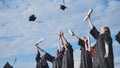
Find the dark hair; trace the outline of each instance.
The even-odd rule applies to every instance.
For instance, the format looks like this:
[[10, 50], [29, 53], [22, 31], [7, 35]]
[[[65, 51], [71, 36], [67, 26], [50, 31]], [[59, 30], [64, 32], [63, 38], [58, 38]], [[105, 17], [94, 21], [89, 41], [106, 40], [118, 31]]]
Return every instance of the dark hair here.
[[109, 34], [110, 36], [111, 34], [109, 27], [104, 27], [105, 31], [105, 33]]
[[59, 53], [60, 52], [58, 49], [55, 51]]

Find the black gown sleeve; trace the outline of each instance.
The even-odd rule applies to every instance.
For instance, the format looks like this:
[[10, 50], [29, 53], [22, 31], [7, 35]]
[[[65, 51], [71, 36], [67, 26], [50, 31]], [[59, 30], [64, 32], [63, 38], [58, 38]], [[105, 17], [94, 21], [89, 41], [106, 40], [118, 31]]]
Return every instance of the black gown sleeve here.
[[38, 62], [40, 59], [40, 52], [38, 50], [38, 54], [36, 56], [36, 61]]
[[41, 60], [42, 68], [49, 68], [47, 61], [45, 57], [45, 56], [44, 54], [41, 58]]
[[54, 62], [52, 61], [56, 58], [47, 53], [45, 53], [45, 59], [51, 62]]
[[92, 27], [94, 28], [90, 30], [90, 34], [97, 40], [98, 37], [100, 32], [97, 30], [95, 26]]
[[71, 44], [69, 42], [66, 47], [67, 47], [68, 51], [67, 50], [67, 55], [66, 60], [67, 58], [66, 64], [67, 62], [68, 66], [67, 68], [74, 68], [74, 62], [73, 53], [73, 49]]
[[79, 39], [78, 44], [79, 46], [84, 47], [84, 41], [81, 39]]
[[104, 38], [104, 42], [108, 44], [108, 45], [112, 44], [112, 39], [109, 34], [105, 34]]
[[62, 52], [61, 50], [59, 55], [62, 56], [64, 54], [65, 48], [64, 46], [62, 49]]
[[69, 43], [67, 43], [66, 46], [67, 49], [71, 51], [73, 51], [72, 45]]

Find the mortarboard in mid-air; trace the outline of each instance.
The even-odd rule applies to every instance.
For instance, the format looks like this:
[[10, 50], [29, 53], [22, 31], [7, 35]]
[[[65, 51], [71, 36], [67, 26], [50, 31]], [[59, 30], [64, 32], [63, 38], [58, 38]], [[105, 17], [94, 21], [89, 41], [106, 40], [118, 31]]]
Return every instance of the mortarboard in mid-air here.
[[64, 2], [62, 3], [64, 4], [60, 5], [60, 9], [63, 10], [64, 10], [68, 7], [65, 6], [65, 2], [66, 1], [62, 0]]
[[65, 10], [67, 7], [64, 5], [60, 5], [60, 9]]
[[34, 14], [33, 14], [29, 16], [29, 21], [35, 21], [37, 17], [36, 18]]

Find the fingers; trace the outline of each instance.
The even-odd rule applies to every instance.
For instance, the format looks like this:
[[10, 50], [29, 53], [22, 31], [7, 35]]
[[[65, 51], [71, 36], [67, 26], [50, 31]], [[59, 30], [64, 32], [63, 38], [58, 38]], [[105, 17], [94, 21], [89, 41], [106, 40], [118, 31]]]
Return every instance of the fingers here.
[[69, 33], [73, 36], [75, 35], [74, 32], [69, 29], [68, 28]]
[[62, 38], [64, 36], [64, 32], [61, 31], [60, 34]]
[[90, 15], [88, 15], [88, 19], [90, 19]]
[[63, 37], [64, 36], [64, 32], [60, 31], [59, 34], [59, 38]]
[[106, 54], [105, 53], [104, 58], [108, 58], [108, 54]]
[[59, 31], [59, 37], [61, 37], [61, 31]]

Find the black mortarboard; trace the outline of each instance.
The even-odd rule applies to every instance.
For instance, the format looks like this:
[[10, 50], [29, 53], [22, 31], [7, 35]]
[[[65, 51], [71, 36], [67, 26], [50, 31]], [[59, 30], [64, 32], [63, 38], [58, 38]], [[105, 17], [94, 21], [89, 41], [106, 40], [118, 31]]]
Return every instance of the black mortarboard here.
[[33, 13], [30, 17], [29, 15], [29, 21], [35, 21], [36, 19], [35, 15]]
[[120, 44], [120, 30], [117, 35], [115, 37], [116, 41]]
[[7, 62], [4, 66], [3, 68], [14, 68]]
[[60, 5], [60, 9], [65, 10], [67, 7], [64, 5]]

